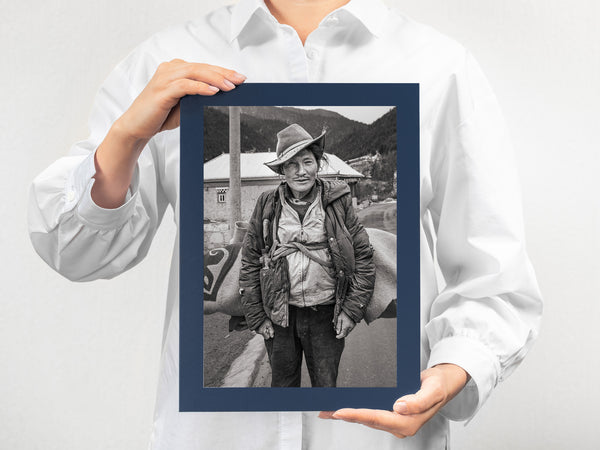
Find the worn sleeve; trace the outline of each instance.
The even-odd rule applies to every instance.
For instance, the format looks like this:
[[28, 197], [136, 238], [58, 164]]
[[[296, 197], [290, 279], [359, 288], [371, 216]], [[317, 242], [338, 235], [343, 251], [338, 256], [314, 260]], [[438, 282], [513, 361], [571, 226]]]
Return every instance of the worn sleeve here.
[[241, 299], [244, 313], [250, 329], [257, 330], [267, 317], [266, 313], [263, 306], [260, 283], [260, 275], [261, 263], [260, 265], [261, 250], [263, 247], [262, 234], [262, 211], [264, 206], [265, 192], [258, 199], [249, 224], [249, 228], [245, 236], [242, 251], [242, 265], [240, 271], [240, 287], [242, 291]]
[[343, 196], [346, 214], [346, 226], [353, 240], [355, 267], [347, 293], [346, 298], [342, 306], [342, 310], [356, 323], [361, 321], [372, 296], [375, 283], [375, 266], [373, 260], [373, 252], [367, 232], [359, 221], [352, 205], [350, 195]]
[[[68, 155], [53, 163], [34, 180], [30, 190], [28, 219], [30, 239], [35, 249], [48, 264], [62, 275], [72, 280], [81, 281], [113, 277], [135, 265], [146, 255], [151, 241], [167, 205], [164, 194], [160, 187], [153, 162], [153, 140], [144, 151], [136, 168], [124, 205], [115, 209], [104, 209], [94, 203], [91, 194], [95, 171], [94, 152], [115, 120], [125, 111], [133, 100], [137, 88], [125, 68], [134, 64], [132, 55], [112, 72], [96, 96], [89, 122], [90, 134], [89, 138], [74, 145]], [[146, 81], [138, 80], [141, 87]]]
[[429, 207], [437, 237], [437, 257], [446, 285], [432, 305], [430, 319], [425, 329], [431, 348], [429, 366], [444, 363], [454, 363], [465, 369], [472, 377], [465, 389], [442, 409], [442, 413], [452, 420], [470, 419], [486, 400], [497, 383], [507, 377], [521, 361], [538, 335], [542, 308], [542, 302], [533, 270], [526, 252], [519, 188], [512, 150], [497, 101], [477, 63], [467, 53], [464, 65], [448, 82], [448, 88], [434, 131], [438, 145], [433, 151], [431, 162], [433, 197]]

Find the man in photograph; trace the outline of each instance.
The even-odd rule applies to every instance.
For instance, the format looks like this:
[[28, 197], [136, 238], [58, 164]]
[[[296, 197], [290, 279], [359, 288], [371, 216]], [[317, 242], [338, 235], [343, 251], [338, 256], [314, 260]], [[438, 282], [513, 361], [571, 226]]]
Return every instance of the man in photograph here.
[[264, 337], [272, 370], [272, 387], [300, 387], [302, 358], [304, 354], [313, 387], [335, 387], [345, 338], [362, 318], [372, 295], [375, 281], [375, 267], [372, 260], [372, 251], [367, 234], [355, 215], [349, 188], [344, 181], [322, 181], [317, 176], [323, 160], [325, 132], [314, 138], [298, 124], [293, 124], [277, 133], [277, 158], [266, 165], [284, 177], [284, 182], [274, 190], [261, 195], [257, 202], [244, 243], [240, 284], [245, 315], [250, 327]]

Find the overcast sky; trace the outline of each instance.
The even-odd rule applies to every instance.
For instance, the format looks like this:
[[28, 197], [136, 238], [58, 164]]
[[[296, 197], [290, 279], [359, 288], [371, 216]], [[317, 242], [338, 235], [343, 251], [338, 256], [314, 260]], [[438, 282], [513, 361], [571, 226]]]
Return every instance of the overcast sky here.
[[382, 116], [395, 106], [317, 106], [297, 106], [297, 108], [308, 109], [324, 109], [334, 111], [350, 119], [369, 124], [373, 122]]

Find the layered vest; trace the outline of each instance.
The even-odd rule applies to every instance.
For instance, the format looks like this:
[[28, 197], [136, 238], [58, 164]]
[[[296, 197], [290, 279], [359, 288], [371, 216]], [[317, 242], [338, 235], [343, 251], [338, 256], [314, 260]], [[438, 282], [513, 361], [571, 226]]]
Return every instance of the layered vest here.
[[[335, 296], [336, 280], [329, 250], [326, 245], [325, 248], [309, 250], [318, 260], [312, 259], [301, 251], [294, 252], [286, 256], [288, 264], [290, 288], [289, 304], [300, 307], [309, 307], [319, 305], [335, 303]], [[281, 196], [282, 207], [277, 230], [277, 239], [282, 245], [292, 241], [308, 244], [327, 243], [325, 228], [325, 214], [320, 193], [310, 205], [302, 221], [300, 221], [299, 215], [287, 202], [284, 195]], [[316, 261], [321, 260], [330, 264], [322, 264]]]

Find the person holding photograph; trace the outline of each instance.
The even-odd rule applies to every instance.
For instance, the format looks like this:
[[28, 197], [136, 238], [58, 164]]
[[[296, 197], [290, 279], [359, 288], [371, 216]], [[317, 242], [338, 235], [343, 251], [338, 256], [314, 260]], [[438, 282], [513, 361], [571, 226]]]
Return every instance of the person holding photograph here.
[[250, 328], [264, 336], [272, 371], [272, 387], [300, 387], [302, 359], [304, 355], [313, 387], [335, 387], [345, 337], [363, 317], [365, 309], [371, 299], [375, 280], [375, 268], [368, 236], [354, 213], [349, 187], [345, 182], [321, 180], [317, 177], [324, 155], [325, 131], [315, 139], [299, 124], [292, 124], [277, 134], [276, 159], [265, 165], [284, 177], [284, 182], [273, 191], [263, 193], [257, 201], [243, 245], [240, 287], [245, 316]]
[[[179, 413], [179, 235], [175, 241], [167, 302], [159, 382], [151, 446], [152, 450], [243, 449], [448, 449], [448, 420], [470, 420], [489, 397], [495, 386], [517, 368], [538, 335], [543, 302], [525, 249], [518, 183], [510, 143], [495, 96], [474, 57], [456, 42], [389, 9], [378, 0], [241, 0], [199, 19], [154, 35], [131, 53], [112, 72], [100, 90], [91, 113], [89, 138], [75, 145], [69, 155], [57, 161], [34, 180], [30, 197], [29, 220], [30, 238], [36, 250], [47, 263], [69, 279], [81, 281], [115, 277], [143, 260], [168, 205], [179, 224], [179, 99], [186, 95], [210, 95], [231, 90], [246, 80], [252, 82], [420, 83], [420, 125], [421, 367], [421, 390], [398, 400], [391, 398], [389, 411], [348, 409], [320, 414], [341, 421], [321, 420], [312, 412], [228, 413]], [[343, 335], [359, 316], [346, 295], [336, 324]], [[325, 184], [315, 182], [316, 194], [310, 189], [307, 197], [329, 202]], [[265, 336], [270, 336], [269, 321], [255, 322]], [[308, 182], [304, 180], [295, 191], [303, 197]], [[282, 199], [289, 203], [297, 196], [284, 190]], [[363, 291], [368, 292], [371, 279], [367, 275]], [[360, 232], [352, 238], [360, 244]], [[347, 422], [362, 423], [371, 429]]]

